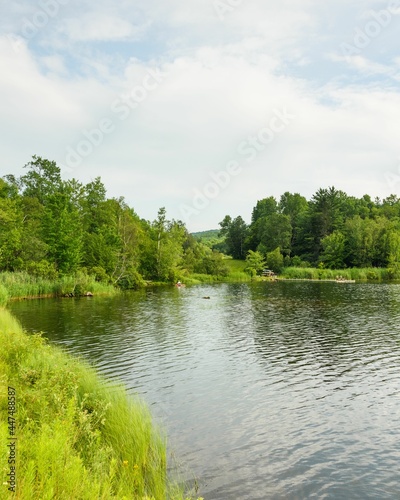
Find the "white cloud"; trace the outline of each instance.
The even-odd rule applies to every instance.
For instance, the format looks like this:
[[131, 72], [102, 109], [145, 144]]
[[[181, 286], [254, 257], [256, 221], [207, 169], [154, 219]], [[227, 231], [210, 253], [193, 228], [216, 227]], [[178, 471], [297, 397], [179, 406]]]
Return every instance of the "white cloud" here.
[[64, 31], [68, 36], [69, 39], [75, 42], [98, 41], [102, 42], [124, 40], [128, 39], [133, 40], [141, 38], [148, 28], [149, 24], [136, 26], [131, 22], [122, 18], [104, 13], [89, 12], [82, 16], [67, 19], [64, 24]]
[[333, 61], [346, 63], [350, 67], [354, 70], [358, 71], [367, 75], [382, 75], [392, 77], [396, 77], [397, 73], [394, 67], [379, 63], [373, 61], [361, 55], [346, 56], [342, 56], [335, 54], [331, 54], [330, 56]]
[[[124, 195], [142, 217], [153, 219], [159, 207], [165, 205], [173, 218], [181, 218], [180, 205], [191, 203], [196, 189], [201, 191], [211, 179], [210, 172], [222, 171], [230, 160], [238, 160], [243, 170], [190, 224], [189, 229], [204, 229], [216, 226], [226, 213], [240, 214], [248, 219], [255, 201], [271, 194], [278, 197], [287, 190], [311, 196], [319, 187], [333, 185], [355, 195], [369, 194], [383, 196], [391, 194], [384, 173], [397, 168], [400, 94], [393, 83], [398, 79], [399, 57], [393, 53], [365, 52], [346, 58], [339, 54], [340, 44], [359, 22], [361, 27], [364, 13], [378, 4], [366, 1], [362, 7], [330, 1], [322, 6], [316, 1], [288, 0], [282, 3], [245, 0], [222, 21], [216, 15], [212, 2], [149, 1], [144, 6], [134, 2], [101, 0], [95, 6], [87, 1], [73, 12], [69, 4], [34, 40], [21, 37], [18, 52], [13, 47], [18, 30], [0, 39], [0, 91], [4, 102], [0, 125], [3, 175], [24, 164], [36, 153], [65, 165], [67, 146], [76, 149], [104, 118], [112, 122], [113, 128], [70, 174], [85, 182], [100, 174], [112, 196]], [[276, 109], [285, 109], [296, 117], [251, 163], [238, 152], [238, 145], [254, 136], [269, 123]], [[133, 95], [141, 102], [131, 101], [127, 118], [111, 107], [115, 101]], [[14, 24], [7, 18], [8, 29]], [[13, 8], [13, 15], [22, 15]]]

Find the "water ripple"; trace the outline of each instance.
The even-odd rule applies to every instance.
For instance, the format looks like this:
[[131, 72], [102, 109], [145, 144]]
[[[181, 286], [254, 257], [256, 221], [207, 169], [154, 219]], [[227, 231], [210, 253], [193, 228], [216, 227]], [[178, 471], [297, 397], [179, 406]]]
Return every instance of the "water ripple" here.
[[30, 301], [12, 304], [12, 310], [31, 331], [43, 330], [51, 340], [88, 359], [107, 375], [124, 382], [130, 393], [138, 392], [149, 403], [155, 416], [167, 427], [171, 449], [187, 467], [186, 478], [198, 477], [204, 499], [265, 499], [398, 498], [400, 444], [400, 285], [359, 285], [339, 287], [334, 283], [286, 283], [207, 285], [183, 289], [159, 289], [111, 298], [94, 298], [90, 301]]

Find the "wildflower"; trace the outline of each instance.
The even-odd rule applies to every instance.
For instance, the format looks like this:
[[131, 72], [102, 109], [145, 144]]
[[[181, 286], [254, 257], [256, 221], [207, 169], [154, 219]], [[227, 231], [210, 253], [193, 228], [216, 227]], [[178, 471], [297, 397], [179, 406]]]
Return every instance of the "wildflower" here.
[[125, 468], [128, 464], [128, 461], [126, 460], [123, 461], [123, 465]]

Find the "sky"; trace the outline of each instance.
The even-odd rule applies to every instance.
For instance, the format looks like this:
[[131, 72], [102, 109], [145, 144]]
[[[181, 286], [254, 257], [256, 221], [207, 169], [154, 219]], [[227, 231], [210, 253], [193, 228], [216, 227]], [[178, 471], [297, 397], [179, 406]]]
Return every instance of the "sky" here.
[[318, 189], [333, 186], [353, 196], [387, 197], [400, 191], [400, 0], [381, 1], [307, 0], [145, 0], [96, 0], [22, 0], [15, 2], [0, 0], [2, 13], [0, 20], [0, 142], [1, 146], [0, 175], [24, 175], [24, 167], [35, 154], [57, 162], [64, 179], [74, 178], [85, 184], [100, 175], [110, 197], [123, 197], [142, 219], [155, 220], [159, 208], [165, 206], [168, 218], [183, 220], [190, 232], [217, 228], [225, 215], [241, 216], [249, 223], [255, 202], [272, 195], [278, 199], [286, 190], [310, 198]]

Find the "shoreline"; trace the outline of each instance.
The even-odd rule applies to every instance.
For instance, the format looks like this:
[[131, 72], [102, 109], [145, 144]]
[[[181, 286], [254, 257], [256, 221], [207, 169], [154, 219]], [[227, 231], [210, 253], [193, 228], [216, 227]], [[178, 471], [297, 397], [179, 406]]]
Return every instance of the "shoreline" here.
[[[23, 272], [5, 272], [0, 274], [0, 306], [5, 304], [9, 301], [54, 298], [79, 298], [95, 296], [111, 296], [124, 291], [114, 285], [97, 282], [89, 275], [66, 276], [53, 280], [35, 277]], [[234, 283], [268, 282], [283, 281], [341, 282], [345, 283], [362, 282], [377, 282], [396, 283], [400, 281], [392, 276], [390, 270], [385, 268], [361, 268], [339, 269], [335, 270], [314, 268], [296, 268], [292, 267], [284, 268], [272, 278], [259, 276], [253, 276], [243, 271], [244, 261], [232, 261], [236, 268], [232, 268], [230, 273], [226, 276], [218, 276], [202, 274], [181, 274], [180, 281], [187, 286], [192, 286], [201, 284]], [[174, 286], [176, 283], [144, 280], [143, 285], [131, 290], [140, 290], [148, 288], [164, 286]], [[338, 274], [343, 279], [335, 279]]]
[[137, 396], [130, 396], [122, 385], [109, 380], [88, 363], [47, 342], [41, 335], [26, 335], [16, 318], [5, 307], [0, 307], [0, 377], [5, 383], [4, 393], [6, 398], [8, 385], [9, 403], [0, 407], [0, 445], [2, 450], [10, 450], [9, 456], [2, 452], [2, 484], [6, 495], [8, 488], [20, 498], [42, 498], [52, 496], [59, 498], [172, 498], [180, 500], [193, 498], [190, 493], [185, 495], [184, 487], [167, 478], [167, 453], [165, 433], [154, 421], [147, 403]]
[[333, 279], [303, 278], [286, 278], [282, 277], [282, 278], [277, 277], [276, 279], [271, 281], [297, 281], [318, 282], [322, 282], [343, 283], [354, 283], [358, 282], [356, 280], [348, 279]]

